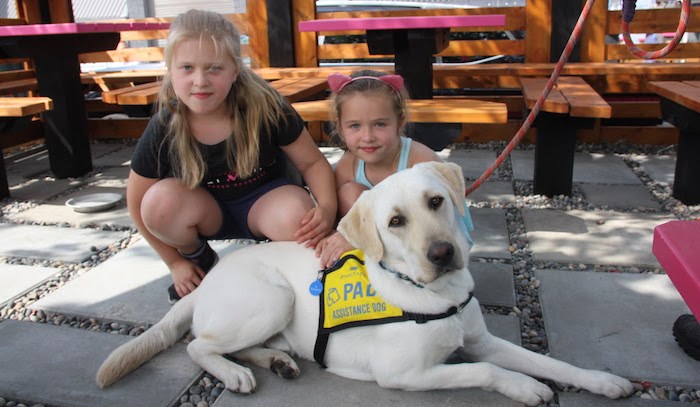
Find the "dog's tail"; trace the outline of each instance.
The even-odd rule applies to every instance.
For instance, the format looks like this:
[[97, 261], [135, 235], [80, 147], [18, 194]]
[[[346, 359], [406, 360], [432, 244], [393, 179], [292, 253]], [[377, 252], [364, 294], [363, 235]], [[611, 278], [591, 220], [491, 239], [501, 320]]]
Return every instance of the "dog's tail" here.
[[114, 350], [103, 363], [97, 372], [96, 379], [98, 385], [103, 388], [111, 385], [152, 358], [158, 353], [172, 345], [182, 337], [191, 326], [194, 307], [194, 298], [197, 294], [193, 293], [179, 300], [158, 323], [134, 339]]

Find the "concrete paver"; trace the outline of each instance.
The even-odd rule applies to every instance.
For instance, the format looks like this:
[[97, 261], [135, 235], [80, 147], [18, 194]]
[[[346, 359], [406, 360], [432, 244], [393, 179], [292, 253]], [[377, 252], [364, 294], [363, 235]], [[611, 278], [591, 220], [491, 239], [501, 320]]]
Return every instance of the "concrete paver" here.
[[611, 211], [585, 211], [577, 210], [563, 211], [557, 210], [523, 209], [522, 213], [531, 249], [536, 260], [546, 260], [568, 262], [574, 261], [592, 264], [614, 264], [658, 266], [658, 262], [651, 251], [653, 236], [653, 230], [656, 225], [675, 219], [672, 215], [645, 213], [627, 213]]
[[128, 236], [127, 232], [113, 232], [89, 229], [65, 228], [29, 225], [20, 225], [0, 223], [0, 256], [28, 257], [37, 259], [56, 260], [78, 263], [88, 258], [94, 253], [91, 248], [101, 250], [113, 243]]
[[[511, 203], [515, 201], [515, 197], [512, 185], [510, 182], [498, 181], [487, 181], [469, 195], [466, 198], [468, 203], [471, 202], [488, 202]], [[466, 186], [470, 186], [472, 182], [467, 182]]]
[[[31, 305], [31, 309], [39, 309], [71, 315], [79, 315], [113, 321], [128, 322], [138, 324], [157, 323], [171, 307], [167, 300], [167, 287], [173, 283], [168, 268], [143, 238], [137, 243], [133, 245], [61, 288]], [[222, 242], [215, 242], [212, 246], [221, 255], [241, 246]]]
[[[574, 163], [573, 182], [619, 184], [638, 185], [642, 183], [620, 157], [595, 153], [576, 153], [574, 157]], [[534, 173], [534, 150], [528, 150], [526, 151], [518, 150], [512, 152], [511, 156], [513, 171], [515, 179], [532, 181]]]
[[125, 197], [125, 192], [124, 188], [93, 186], [88, 186], [67, 194], [56, 197], [37, 206], [10, 216], [11, 220], [30, 221], [52, 224], [59, 221], [73, 225], [113, 225], [121, 227], [133, 227], [134, 224], [129, 215], [124, 199], [111, 209], [92, 213], [77, 212], [64, 204], [70, 199], [94, 193], [120, 193]]
[[475, 227], [471, 235], [475, 243], [471, 253], [471, 257], [488, 257], [502, 259], [510, 259], [509, 242], [504, 212], [502, 209], [486, 208], [470, 208], [473, 223]]
[[106, 389], [100, 389], [95, 382], [95, 375], [100, 365], [111, 351], [133, 338], [128, 336], [93, 332], [81, 329], [9, 320], [0, 322], [0, 337], [3, 341], [0, 356], [0, 391], [3, 397], [19, 400], [29, 400], [54, 406], [88, 407], [157, 406], [168, 407], [178, 399], [178, 395], [187, 389], [202, 371], [188, 356], [184, 345], [179, 344], [163, 352], [114, 385]]
[[58, 269], [43, 267], [19, 265], [0, 264], [0, 292], [0, 304], [4, 303], [12, 298], [37, 285], [59, 271]]
[[[300, 376], [293, 380], [285, 380], [273, 374], [268, 370], [253, 366], [251, 368], [258, 384], [258, 391], [252, 395], [246, 396], [225, 391], [212, 407], [239, 406], [251, 407], [256, 406], [327, 406], [331, 405], [340, 407], [355, 406], [433, 406], [438, 405], [461, 406], [482, 406], [486, 407], [517, 406], [522, 405], [497, 393], [474, 389], [436, 390], [425, 392], [414, 392], [381, 388], [377, 383], [353, 380], [341, 377], [323, 370], [314, 361], [296, 360], [302, 372]], [[520, 343], [519, 329], [517, 319], [513, 317], [488, 314], [485, 319], [488, 328], [494, 334], [515, 343]]]
[[609, 208], [627, 208], [650, 209], [656, 210], [661, 208], [661, 204], [653, 198], [650, 192], [645, 188], [641, 186], [629, 185], [610, 185], [588, 184], [581, 184], [581, 188], [586, 196], [588, 203], [597, 206], [606, 206]]
[[541, 282], [540, 301], [552, 357], [566, 361], [581, 367], [605, 370], [633, 379], [641, 379], [663, 384], [698, 385], [698, 362], [688, 357], [675, 342], [670, 329], [678, 316], [690, 312], [667, 275], [580, 272], [560, 270], [536, 270], [536, 276]]
[[512, 266], [508, 264], [494, 263], [485, 263], [471, 261], [469, 268], [475, 283], [475, 288], [474, 295], [482, 305], [489, 305], [511, 307], [515, 306], [515, 292]]
[[675, 166], [676, 160], [675, 156], [666, 155], [660, 156], [645, 156], [637, 155], [632, 158], [641, 165], [642, 168], [649, 176], [653, 180], [657, 182], [672, 185], [675, 172]]

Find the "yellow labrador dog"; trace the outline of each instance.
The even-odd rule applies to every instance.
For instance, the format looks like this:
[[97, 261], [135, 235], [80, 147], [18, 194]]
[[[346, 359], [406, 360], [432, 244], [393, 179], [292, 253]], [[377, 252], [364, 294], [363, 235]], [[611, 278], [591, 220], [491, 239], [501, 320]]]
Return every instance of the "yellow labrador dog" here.
[[[349, 241], [365, 253], [366, 270], [373, 290], [388, 302], [412, 315], [428, 315], [421, 321], [412, 320], [351, 328], [329, 334], [324, 361], [330, 372], [353, 379], [375, 381], [382, 387], [410, 390], [422, 390], [475, 387], [496, 391], [525, 404], [536, 405], [551, 400], [554, 394], [549, 387], [530, 376], [554, 380], [612, 398], [628, 396], [634, 391], [629, 380], [604, 372], [582, 369], [520, 347], [492, 335], [487, 331], [478, 301], [470, 296], [475, 284], [468, 270], [469, 246], [457, 226], [459, 212], [463, 211], [465, 187], [461, 167], [448, 163], [425, 163], [397, 173], [363, 194], [340, 224], [339, 229]], [[246, 247], [224, 256], [193, 293], [176, 303], [160, 322], [133, 340], [112, 352], [97, 373], [97, 383], [102, 387], [110, 385], [177, 341], [191, 328], [195, 338], [186, 349], [196, 363], [222, 381], [231, 392], [250, 393], [256, 390], [256, 381], [249, 369], [225, 358], [222, 354], [233, 354], [237, 360], [250, 362], [271, 370], [285, 378], [294, 378], [301, 372], [290, 354], [313, 361], [319, 314], [319, 297], [309, 294], [309, 286], [317, 277], [318, 260], [313, 251], [291, 242], [274, 242]], [[443, 364], [454, 351], [466, 362], [454, 364]]]

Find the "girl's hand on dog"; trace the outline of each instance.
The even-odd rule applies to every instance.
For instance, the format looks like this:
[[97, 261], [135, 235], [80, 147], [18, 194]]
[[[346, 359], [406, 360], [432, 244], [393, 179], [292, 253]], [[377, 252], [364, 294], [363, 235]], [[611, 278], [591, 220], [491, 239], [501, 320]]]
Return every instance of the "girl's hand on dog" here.
[[200, 284], [205, 275], [201, 268], [190, 261], [186, 259], [182, 258], [171, 264], [170, 269], [172, 276], [174, 286], [177, 293], [182, 298], [196, 289]]
[[306, 243], [304, 247], [311, 248], [316, 248], [319, 241], [330, 233], [333, 227], [335, 215], [330, 213], [322, 207], [314, 207], [305, 215], [301, 222], [302, 226], [295, 234], [296, 242], [299, 244]]
[[336, 232], [320, 241], [316, 247], [316, 257], [320, 257], [321, 267], [324, 268], [329, 268], [339, 259], [342, 254], [355, 248], [343, 237], [343, 235], [336, 231]]

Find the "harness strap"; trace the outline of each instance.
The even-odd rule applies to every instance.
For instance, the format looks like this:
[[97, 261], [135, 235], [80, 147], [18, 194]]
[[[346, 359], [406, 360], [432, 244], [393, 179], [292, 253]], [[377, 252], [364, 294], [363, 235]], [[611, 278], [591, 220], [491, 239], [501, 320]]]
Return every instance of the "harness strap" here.
[[[430, 321], [442, 319], [450, 317], [460, 312], [466, 307], [473, 297], [473, 293], [471, 291], [467, 298], [457, 306], [453, 306], [443, 313], [435, 314], [427, 314], [404, 312], [403, 316], [398, 318], [392, 318], [391, 321], [387, 321], [386, 323], [402, 322], [409, 321], [414, 321], [418, 324], [423, 324]], [[323, 368], [327, 367], [324, 362], [326, 350], [331, 331], [325, 330], [319, 326], [319, 329], [314, 349], [314, 360]]]

